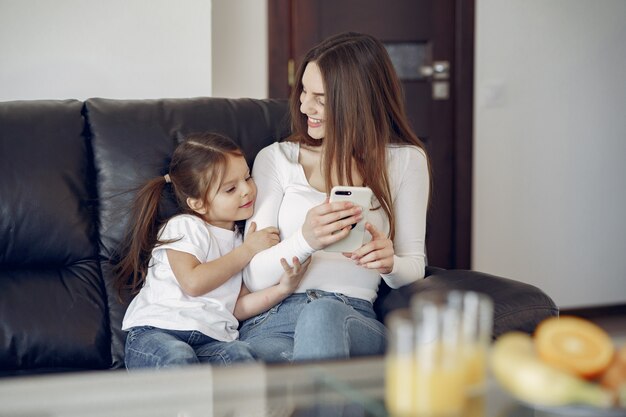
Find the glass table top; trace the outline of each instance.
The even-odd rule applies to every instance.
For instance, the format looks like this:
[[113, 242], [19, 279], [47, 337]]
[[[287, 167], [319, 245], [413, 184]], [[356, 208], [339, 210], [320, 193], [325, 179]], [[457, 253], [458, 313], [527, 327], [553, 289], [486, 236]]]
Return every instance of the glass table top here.
[[[367, 417], [389, 417], [384, 402], [384, 360], [381, 356], [363, 359], [291, 365], [248, 364], [224, 368], [199, 366], [159, 371], [143, 371], [129, 373], [123, 370], [90, 372], [56, 375], [0, 378], [0, 417], [112, 417], [141, 416], [160, 417]], [[473, 397], [468, 403], [462, 417], [500, 417], [599, 416], [598, 412], [586, 415], [588, 410], [578, 408], [548, 409], [535, 409], [520, 404], [499, 388], [495, 382], [489, 381], [484, 394]]]

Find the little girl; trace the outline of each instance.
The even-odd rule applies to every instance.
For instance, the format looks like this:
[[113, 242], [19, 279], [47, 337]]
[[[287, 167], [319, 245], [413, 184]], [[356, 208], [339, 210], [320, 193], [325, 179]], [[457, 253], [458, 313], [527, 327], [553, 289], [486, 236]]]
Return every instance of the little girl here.
[[[223, 136], [215, 134], [195, 134], [176, 147], [167, 175], [150, 180], [139, 192], [133, 206], [130, 229], [124, 244], [123, 257], [116, 266], [118, 290], [127, 290], [136, 295], [130, 304], [123, 320], [122, 329], [128, 331], [125, 349], [125, 364], [128, 369], [147, 367], [158, 368], [196, 363], [212, 363], [226, 365], [238, 361], [253, 361], [255, 357], [248, 344], [238, 341], [238, 322], [267, 310], [295, 291], [310, 261], [301, 263], [295, 257], [291, 268], [284, 258], [280, 260], [284, 271], [277, 285], [251, 294], [243, 284], [241, 271], [255, 254], [278, 243], [278, 229], [270, 227], [257, 231], [253, 222], [243, 242], [238, 222], [252, 217], [256, 195], [256, 187], [242, 153], [235, 143]], [[182, 213], [165, 220], [159, 217], [159, 200], [166, 186], [172, 187]]]

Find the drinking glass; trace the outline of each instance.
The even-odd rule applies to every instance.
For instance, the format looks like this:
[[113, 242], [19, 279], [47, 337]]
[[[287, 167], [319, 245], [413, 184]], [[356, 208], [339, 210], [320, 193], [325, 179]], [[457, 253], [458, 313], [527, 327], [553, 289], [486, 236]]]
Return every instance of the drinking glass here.
[[415, 327], [410, 309], [397, 309], [388, 314], [385, 321], [388, 332], [388, 340], [385, 358], [386, 379], [385, 386], [385, 400], [388, 413], [395, 417], [413, 416], [415, 406], [414, 383]]
[[485, 384], [487, 351], [491, 335], [493, 308], [491, 299], [483, 294], [470, 291], [430, 291], [415, 294], [410, 302], [415, 329], [414, 400], [414, 415], [427, 416], [452, 416], [461, 414], [468, 397], [481, 391]]

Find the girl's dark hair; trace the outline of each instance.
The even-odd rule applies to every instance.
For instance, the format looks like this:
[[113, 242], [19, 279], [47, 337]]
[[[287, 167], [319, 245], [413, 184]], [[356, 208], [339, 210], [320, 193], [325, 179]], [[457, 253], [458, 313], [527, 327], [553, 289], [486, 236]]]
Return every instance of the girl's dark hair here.
[[[197, 214], [187, 204], [187, 198], [198, 199], [208, 205], [210, 192], [219, 188], [228, 162], [228, 155], [244, 157], [242, 151], [233, 141], [226, 137], [215, 133], [199, 133], [190, 135], [175, 149], [170, 163], [168, 175], [178, 204], [179, 213]], [[120, 295], [126, 291], [134, 295], [139, 292], [145, 280], [152, 251], [157, 245], [166, 243], [158, 239], [159, 229], [170, 219], [159, 214], [160, 200], [167, 182], [163, 175], [148, 181], [138, 192], [132, 205], [129, 228], [120, 248], [121, 259], [115, 265], [116, 287]]]
[[[395, 236], [395, 221], [386, 163], [387, 145], [392, 143], [413, 145], [426, 152], [425, 147], [410, 127], [405, 109], [402, 88], [387, 52], [380, 41], [370, 35], [346, 32], [328, 38], [307, 52], [296, 74], [296, 83], [290, 98], [290, 111], [293, 135], [288, 139], [311, 146], [320, 146], [323, 142], [312, 138], [307, 134], [307, 116], [300, 112], [300, 97], [303, 91], [302, 78], [307, 65], [313, 61], [318, 66], [323, 79], [325, 102], [325, 120], [324, 151], [322, 157], [322, 166], [328, 191], [335, 185], [354, 185], [352, 175], [353, 160], [365, 186], [370, 187], [386, 214], [390, 224], [390, 238]], [[332, 178], [337, 178], [340, 184], [332, 184]]]

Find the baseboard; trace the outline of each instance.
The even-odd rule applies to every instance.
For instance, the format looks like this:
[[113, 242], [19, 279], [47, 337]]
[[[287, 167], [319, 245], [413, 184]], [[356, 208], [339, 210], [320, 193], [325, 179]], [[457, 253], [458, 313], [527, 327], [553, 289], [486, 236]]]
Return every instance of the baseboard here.
[[575, 308], [564, 308], [560, 309], [560, 315], [572, 315], [591, 319], [601, 317], [621, 316], [626, 315], [626, 304], [612, 304], [614, 305], [593, 306], [589, 307]]

